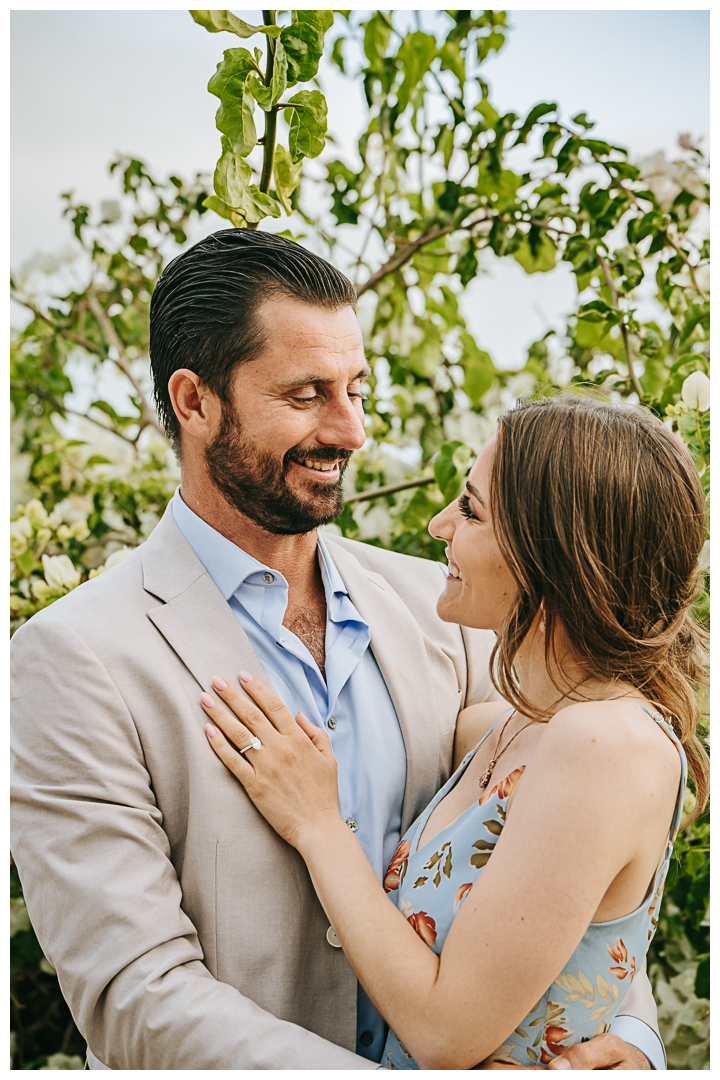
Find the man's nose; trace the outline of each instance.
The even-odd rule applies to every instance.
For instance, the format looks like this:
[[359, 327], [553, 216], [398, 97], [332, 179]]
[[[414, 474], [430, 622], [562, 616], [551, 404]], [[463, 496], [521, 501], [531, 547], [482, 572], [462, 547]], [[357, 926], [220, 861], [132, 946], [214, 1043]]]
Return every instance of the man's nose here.
[[363, 414], [349, 398], [330, 401], [323, 411], [315, 436], [319, 444], [335, 446], [350, 450], [356, 450], [362, 447], [366, 439], [363, 424]]

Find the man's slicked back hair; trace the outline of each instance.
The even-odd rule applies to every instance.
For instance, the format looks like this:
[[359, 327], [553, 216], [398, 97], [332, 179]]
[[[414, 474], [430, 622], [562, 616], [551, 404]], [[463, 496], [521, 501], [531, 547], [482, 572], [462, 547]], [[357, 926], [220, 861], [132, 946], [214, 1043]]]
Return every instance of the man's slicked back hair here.
[[266, 344], [267, 330], [257, 316], [257, 309], [264, 301], [285, 295], [312, 305], [335, 310], [356, 305], [356, 291], [347, 277], [327, 262], [288, 238], [246, 229], [225, 229], [209, 236], [167, 264], [156, 286], [150, 308], [150, 356], [157, 413], [175, 449], [179, 451], [180, 427], [167, 389], [171, 375], [180, 368], [191, 369], [222, 401], [227, 403], [236, 365], [257, 358]]

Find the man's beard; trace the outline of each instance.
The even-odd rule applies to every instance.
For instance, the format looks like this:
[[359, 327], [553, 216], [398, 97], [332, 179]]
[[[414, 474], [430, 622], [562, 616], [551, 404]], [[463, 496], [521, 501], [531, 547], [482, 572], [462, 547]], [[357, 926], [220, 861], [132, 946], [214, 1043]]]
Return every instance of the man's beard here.
[[[229, 407], [223, 404], [221, 424], [216, 436], [206, 447], [205, 454], [209, 476], [227, 502], [242, 514], [270, 533], [281, 535], [305, 534], [336, 519], [343, 510], [342, 478], [352, 453], [350, 449], [328, 447], [291, 448], [280, 462], [269, 452], [259, 450], [242, 433], [240, 424]], [[292, 491], [286, 479], [292, 461], [301, 463], [308, 458], [314, 461], [339, 461], [340, 475], [335, 483], [325, 480], [307, 483], [307, 494], [301, 496]]]

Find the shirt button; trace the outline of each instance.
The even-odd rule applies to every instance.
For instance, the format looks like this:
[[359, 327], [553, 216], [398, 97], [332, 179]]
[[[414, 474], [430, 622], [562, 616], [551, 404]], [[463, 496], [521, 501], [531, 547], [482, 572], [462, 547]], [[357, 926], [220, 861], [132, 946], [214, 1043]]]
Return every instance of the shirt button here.
[[346, 822], [351, 831], [356, 832], [358, 829], [358, 822], [354, 819], [350, 818]]
[[337, 725], [337, 721], [335, 717], [331, 716], [327, 721], [327, 725], [331, 730], [335, 729]]
[[326, 939], [330, 945], [336, 948], [340, 948], [342, 947], [339, 939], [333, 927], [331, 925], [326, 932]]
[[275, 579], [273, 574], [269, 572], [265, 572], [263, 575], [263, 581], [268, 585], [273, 583]]
[[360, 1036], [359, 1040], [362, 1045], [368, 1047], [373, 1043], [374, 1039], [372, 1032], [368, 1031], [364, 1031]]

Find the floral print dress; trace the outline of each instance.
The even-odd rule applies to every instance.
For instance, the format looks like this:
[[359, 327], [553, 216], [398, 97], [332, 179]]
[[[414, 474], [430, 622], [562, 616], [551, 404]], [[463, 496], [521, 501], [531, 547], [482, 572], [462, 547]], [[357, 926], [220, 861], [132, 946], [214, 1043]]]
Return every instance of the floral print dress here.
[[[609, 922], [591, 923], [573, 955], [534, 1008], [488, 1059], [522, 1067], [545, 1066], [571, 1045], [609, 1031], [630, 984], [642, 964], [658, 923], [659, 906], [674, 842], [681, 818], [687, 771], [685, 753], [671, 726], [658, 714], [641, 705], [663, 729], [677, 747], [682, 763], [682, 777], [665, 856], [646, 899], [634, 912]], [[439, 955], [456, 914], [490, 858], [504, 827], [508, 800], [526, 766], [519, 767], [486, 792], [418, 852], [417, 845], [431, 812], [459, 779], [491, 728], [404, 836], [392, 859], [384, 881], [385, 890], [428, 946]], [[418, 1065], [390, 1030], [381, 1064], [388, 1069], [419, 1069]]]

